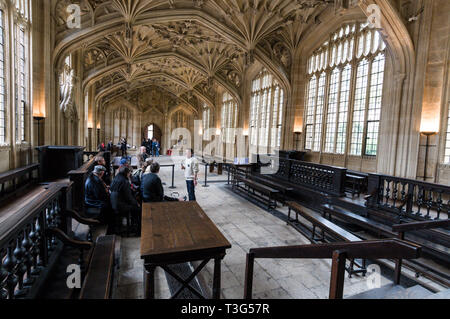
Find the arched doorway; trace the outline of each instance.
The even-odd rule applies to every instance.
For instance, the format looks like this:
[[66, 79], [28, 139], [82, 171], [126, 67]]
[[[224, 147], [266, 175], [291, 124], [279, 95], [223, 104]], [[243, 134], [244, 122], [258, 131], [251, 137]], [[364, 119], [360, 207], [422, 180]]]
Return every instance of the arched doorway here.
[[160, 128], [155, 124], [153, 123], [146, 125], [143, 130], [142, 137], [147, 139], [150, 138], [150, 139], [155, 138], [158, 140], [161, 145], [161, 149], [162, 147], [162, 132]]

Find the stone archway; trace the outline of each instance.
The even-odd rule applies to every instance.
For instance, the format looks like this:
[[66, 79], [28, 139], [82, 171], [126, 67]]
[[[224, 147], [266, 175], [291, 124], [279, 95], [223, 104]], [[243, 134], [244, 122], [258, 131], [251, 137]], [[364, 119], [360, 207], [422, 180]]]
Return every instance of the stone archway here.
[[[157, 139], [161, 145], [161, 149], [163, 149], [162, 132], [161, 128], [157, 125], [154, 123], [149, 123], [143, 127], [142, 134], [142, 138], [148, 138], [152, 139], [153, 137]], [[154, 133], [153, 134], [149, 133], [152, 131]], [[153, 135], [151, 136], [149, 136], [149, 134]], [[150, 129], [151, 126], [152, 130]]]

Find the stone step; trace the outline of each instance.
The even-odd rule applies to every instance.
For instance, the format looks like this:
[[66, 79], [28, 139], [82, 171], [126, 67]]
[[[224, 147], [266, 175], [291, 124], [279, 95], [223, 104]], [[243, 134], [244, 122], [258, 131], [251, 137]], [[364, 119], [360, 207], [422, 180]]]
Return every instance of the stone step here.
[[406, 289], [406, 290], [401, 299], [423, 299], [433, 294], [434, 293], [430, 291], [423, 287], [419, 285], [418, 285], [411, 287]]
[[406, 289], [401, 286], [393, 284], [389, 284], [379, 288], [370, 290], [350, 297], [347, 299], [423, 299], [428, 297], [432, 295], [432, 292], [418, 285], [411, 287]]
[[431, 295], [426, 297], [426, 298], [423, 299], [450, 299], [450, 289], [447, 289], [447, 290], [437, 293]]
[[385, 299], [386, 296], [392, 294], [398, 293], [401, 291], [405, 290], [403, 287], [392, 284], [389, 284], [378, 288], [366, 291], [362, 293], [358, 294], [348, 297], [348, 299]]

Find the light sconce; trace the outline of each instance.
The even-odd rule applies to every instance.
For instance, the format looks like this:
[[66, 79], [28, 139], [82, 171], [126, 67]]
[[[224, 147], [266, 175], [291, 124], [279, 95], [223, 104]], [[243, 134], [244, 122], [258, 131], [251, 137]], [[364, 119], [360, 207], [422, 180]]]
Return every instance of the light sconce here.
[[244, 129], [243, 131], [243, 135], [245, 136], [249, 136], [249, 130], [248, 129]]
[[216, 130], [216, 135], [219, 135], [217, 136], [221, 135], [221, 129], [219, 128], [217, 129]]

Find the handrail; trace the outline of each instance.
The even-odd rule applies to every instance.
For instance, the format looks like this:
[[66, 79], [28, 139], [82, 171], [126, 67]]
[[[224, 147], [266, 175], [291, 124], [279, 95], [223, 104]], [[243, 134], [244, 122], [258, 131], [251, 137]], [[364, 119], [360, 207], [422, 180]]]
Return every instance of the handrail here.
[[253, 254], [254, 258], [259, 258], [308, 259], [324, 259], [331, 258], [334, 251], [339, 250], [346, 250], [348, 258], [377, 259], [386, 259], [403, 257], [406, 258], [417, 258], [421, 247], [413, 243], [408, 242], [393, 238], [394, 239], [360, 241], [356, 242], [333, 243], [306, 245], [254, 248], [249, 250], [249, 254]]
[[[398, 239], [404, 240], [405, 236], [405, 232], [412, 231], [428, 229], [443, 228], [450, 226], [450, 219], [445, 220], [441, 220], [423, 221], [406, 223], [400, 224], [396, 224], [392, 226], [392, 230], [398, 233]], [[394, 281], [397, 285], [400, 283], [402, 263], [402, 258], [397, 258], [395, 265]]]
[[35, 163], [27, 166], [14, 169], [0, 174], [0, 183], [3, 183], [12, 179], [15, 178], [22, 176], [31, 172], [35, 170], [38, 170], [40, 165], [39, 163]]
[[64, 211], [66, 207], [66, 195], [67, 187], [61, 183], [54, 183], [49, 185], [41, 195], [16, 211], [14, 215], [4, 221], [0, 225], [0, 292], [0, 298], [14, 299], [19, 298], [32, 298], [37, 293], [37, 289], [47, 276], [51, 267], [51, 261], [56, 259], [59, 243], [55, 236], [47, 232], [48, 228], [63, 227]]
[[421, 254], [421, 247], [413, 243], [394, 238], [383, 240], [374, 240], [345, 243], [334, 243], [280, 247], [255, 248], [250, 250], [247, 256], [246, 265], [245, 282], [244, 299], [252, 299], [253, 274], [254, 262], [254, 258], [280, 258], [287, 259], [291, 258], [298, 259], [332, 259], [332, 273], [330, 287], [330, 299], [341, 299], [343, 295], [343, 290], [345, 270], [345, 260], [358, 258], [367, 259], [399, 259], [403, 258], [408, 259], [412, 259], [419, 258]]

